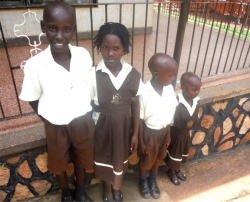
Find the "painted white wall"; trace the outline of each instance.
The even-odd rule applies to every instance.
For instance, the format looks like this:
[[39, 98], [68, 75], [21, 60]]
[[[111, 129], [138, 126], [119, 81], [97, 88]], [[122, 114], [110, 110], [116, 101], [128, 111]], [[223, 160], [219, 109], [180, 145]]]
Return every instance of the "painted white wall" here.
[[[23, 23], [24, 19], [23, 15], [28, 9], [1, 9], [0, 16], [0, 20], [3, 28], [4, 34], [6, 39], [11, 38], [15, 38], [14, 31], [14, 25]], [[77, 22], [78, 28], [78, 32], [87, 32], [91, 30], [90, 13], [90, 9], [82, 7], [76, 9]], [[19, 34], [23, 33], [29, 36], [35, 36], [41, 34], [39, 23], [35, 19], [34, 15], [26, 15], [26, 22], [23, 26], [17, 27], [20, 31], [16, 33]], [[100, 5], [97, 7], [93, 8], [93, 29], [98, 30], [101, 25], [105, 22], [105, 5]], [[144, 27], [145, 23], [145, 18], [146, 4], [137, 4], [135, 7], [135, 27]], [[133, 5], [122, 5], [122, 18], [121, 22], [128, 28], [132, 27], [133, 11]], [[119, 5], [108, 5], [108, 22], [119, 22]], [[99, 0], [98, 3], [105, 3], [128, 2], [146, 2], [146, 0], [126, 0], [128, 1], [120, 0]], [[147, 26], [152, 28], [153, 4], [149, 4], [148, 11], [148, 19]], [[36, 12], [38, 21], [42, 20], [42, 14], [43, 8], [37, 9], [33, 8], [29, 11]], [[149, 0], [149, 2], [153, 2], [153, 0]]]

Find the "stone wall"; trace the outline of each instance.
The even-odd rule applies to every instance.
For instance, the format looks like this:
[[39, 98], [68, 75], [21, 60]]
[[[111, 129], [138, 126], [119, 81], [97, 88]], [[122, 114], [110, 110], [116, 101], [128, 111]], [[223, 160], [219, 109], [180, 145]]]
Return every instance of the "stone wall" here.
[[[55, 193], [59, 190], [59, 186], [57, 181], [54, 175], [48, 172], [47, 165], [47, 155], [46, 148], [40, 148], [35, 150], [30, 151], [17, 155], [5, 158], [0, 160], [0, 201], [17, 201], [25, 199], [39, 196], [47, 194]], [[73, 163], [69, 162], [66, 172], [69, 179], [69, 185], [72, 190], [75, 186], [74, 169]], [[99, 181], [93, 178], [93, 171], [89, 170], [87, 174], [86, 185], [87, 186], [91, 184], [99, 183]]]
[[192, 131], [191, 136], [191, 146], [189, 154], [189, 160], [196, 160], [235, 148], [242, 145], [249, 143], [250, 137], [250, 94], [240, 96], [216, 102], [203, 105], [200, 109], [199, 113], [200, 119], [198, 124], [196, 128]]
[[[190, 133], [191, 139], [191, 146], [189, 154], [189, 161], [195, 161], [206, 157], [237, 148], [242, 145], [250, 144], [250, 119], [249, 115], [250, 109], [250, 94], [240, 96], [202, 105], [199, 111], [200, 120], [196, 128]], [[58, 192], [59, 188], [58, 184], [54, 176], [47, 171], [47, 155], [45, 147], [39, 149], [33, 150], [16, 155], [7, 157], [0, 159], [0, 201], [15, 201], [38, 196], [41, 195]], [[137, 168], [138, 158], [135, 152], [129, 158], [129, 168], [128, 173], [137, 172]], [[73, 188], [75, 184], [73, 164], [69, 162], [67, 170], [67, 174], [69, 178], [70, 187]], [[88, 171], [86, 182], [86, 186], [92, 184], [99, 183], [99, 181], [93, 178], [92, 171]]]

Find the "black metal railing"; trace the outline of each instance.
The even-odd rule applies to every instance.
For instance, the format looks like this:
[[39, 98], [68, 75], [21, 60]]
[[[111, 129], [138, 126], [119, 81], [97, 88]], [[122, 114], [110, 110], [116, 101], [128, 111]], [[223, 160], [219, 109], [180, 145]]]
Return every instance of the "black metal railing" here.
[[[181, 16], [181, 10], [183, 10], [181, 6], [187, 6], [188, 8], [187, 26], [189, 27], [190, 33], [186, 30], [184, 39], [188, 38], [190, 43], [185, 43], [183, 49], [187, 50], [185, 52], [189, 56], [186, 58], [181, 57], [180, 62], [184, 59], [186, 67], [186, 71], [192, 71], [202, 77], [211, 76], [239, 69], [246, 68], [250, 66], [249, 62], [250, 58], [249, 52], [250, 44], [249, 46], [250, 34], [249, 30], [250, 24], [250, 2], [245, 3], [240, 1], [231, 2], [227, 1], [203, 2], [198, 1], [189, 3], [185, 1], [183, 4], [175, 3], [165, 3], [161, 4], [160, 9], [155, 6], [155, 13], [160, 12], [164, 15], [170, 15], [175, 18], [179, 19], [179, 23], [184, 21], [185, 16]], [[191, 34], [191, 38], [186, 36]], [[195, 58], [191, 57], [195, 54]]]
[[[90, 45], [89, 50], [92, 56], [94, 64], [97, 64], [100, 58], [94, 49], [92, 42], [97, 30], [93, 29], [96, 17], [94, 8], [103, 7], [104, 22], [115, 21], [109, 17], [110, 10], [115, 9], [111, 6], [117, 6], [118, 17], [117, 21], [123, 23], [127, 17], [123, 10], [127, 6], [131, 6], [132, 15], [129, 30], [131, 34], [132, 45], [130, 55], [125, 56], [129, 63], [137, 68], [142, 74], [142, 79], [147, 80], [150, 76], [147, 66], [147, 61], [155, 52], [163, 52], [173, 56], [175, 60], [179, 63], [179, 69], [174, 85], [182, 73], [188, 71], [192, 71], [202, 77], [206, 77], [240, 69], [250, 67], [250, 35], [249, 31], [250, 23], [250, 3], [228, 2], [193, 2], [187, 1], [173, 1], [164, 3], [144, 2], [108, 3], [72, 5], [77, 10], [78, 7], [85, 6], [89, 13], [89, 28], [90, 32], [89, 37], [85, 38]], [[0, 121], [4, 120], [32, 114], [32, 111], [23, 110], [22, 105], [17, 97], [19, 92], [16, 86], [21, 84], [20, 78], [17, 85], [16, 73], [19, 69], [18, 65], [12, 66], [12, 57], [10, 57], [8, 44], [4, 35], [3, 27], [0, 22], [0, 26], [2, 41], [2, 46], [5, 51], [5, 61], [9, 65], [10, 77], [9, 83], [14, 86], [13, 95], [16, 98], [11, 100], [18, 109], [16, 112], [9, 115], [6, 111], [5, 103], [0, 97]], [[76, 45], [79, 45], [83, 39], [80, 32], [76, 30], [75, 41]], [[143, 5], [145, 12], [141, 16], [136, 15], [136, 9], [138, 5]], [[140, 18], [144, 18], [144, 23], [137, 30], [136, 21]]]

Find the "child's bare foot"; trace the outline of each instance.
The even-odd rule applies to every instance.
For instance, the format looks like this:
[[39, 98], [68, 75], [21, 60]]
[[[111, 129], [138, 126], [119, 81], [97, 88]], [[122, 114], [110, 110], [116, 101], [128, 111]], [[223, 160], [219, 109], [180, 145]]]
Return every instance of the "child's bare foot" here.
[[177, 177], [174, 170], [173, 169], [169, 169], [167, 173], [167, 174], [171, 181], [174, 185], [179, 186], [180, 184], [180, 182]]

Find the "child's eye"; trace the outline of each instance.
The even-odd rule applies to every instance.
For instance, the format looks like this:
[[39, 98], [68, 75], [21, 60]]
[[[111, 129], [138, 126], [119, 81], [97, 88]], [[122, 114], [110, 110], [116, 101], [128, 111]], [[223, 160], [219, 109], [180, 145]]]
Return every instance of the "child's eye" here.
[[65, 30], [64, 28], [65, 32], [70, 32], [72, 30], [69, 28], [65, 28]]
[[49, 27], [49, 31], [53, 32], [57, 30], [53, 27]]
[[108, 47], [106, 46], [101, 47], [105, 50], [108, 50]]
[[120, 48], [118, 47], [114, 47], [114, 50], [118, 50]]

